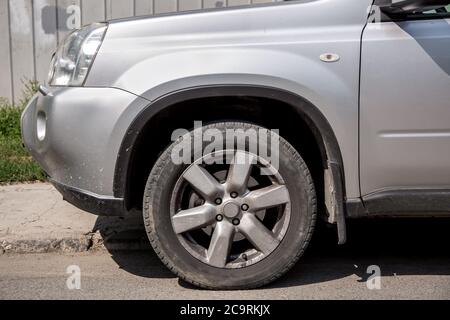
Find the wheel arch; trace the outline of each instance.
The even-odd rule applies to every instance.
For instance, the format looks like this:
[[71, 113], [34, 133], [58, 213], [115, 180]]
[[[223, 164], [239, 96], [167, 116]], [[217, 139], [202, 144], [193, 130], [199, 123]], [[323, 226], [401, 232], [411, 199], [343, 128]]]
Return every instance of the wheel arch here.
[[[328, 222], [337, 224], [338, 229], [339, 243], [344, 243], [346, 239], [345, 218], [345, 194], [344, 167], [340, 148], [332, 127], [319, 109], [306, 99], [294, 93], [282, 89], [264, 86], [248, 85], [215, 85], [211, 86], [202, 86], [180, 90], [166, 95], [152, 102], [137, 115], [127, 130], [120, 147], [116, 162], [113, 189], [115, 197], [124, 198], [127, 202], [132, 163], [134, 159], [134, 150], [138, 141], [144, 133], [146, 127], [153, 119], [172, 106], [191, 100], [224, 97], [234, 97], [241, 98], [250, 97], [273, 100], [291, 106], [306, 123], [310, 128], [321, 154], [324, 170], [324, 197], [325, 205], [328, 215]], [[160, 146], [162, 151], [167, 146]]]

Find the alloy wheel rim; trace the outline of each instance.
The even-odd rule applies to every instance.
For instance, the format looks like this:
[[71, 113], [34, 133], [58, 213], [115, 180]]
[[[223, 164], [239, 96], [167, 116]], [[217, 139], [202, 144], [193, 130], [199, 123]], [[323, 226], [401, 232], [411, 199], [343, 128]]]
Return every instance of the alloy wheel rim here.
[[[291, 202], [289, 192], [282, 177], [274, 167], [262, 157], [242, 151], [226, 150], [207, 155], [188, 166], [177, 181], [171, 197], [170, 206], [172, 227], [182, 245], [192, 256], [213, 267], [231, 269], [247, 267], [267, 258], [279, 245], [283, 239], [289, 226], [291, 210]], [[230, 165], [215, 165], [221, 161]]]

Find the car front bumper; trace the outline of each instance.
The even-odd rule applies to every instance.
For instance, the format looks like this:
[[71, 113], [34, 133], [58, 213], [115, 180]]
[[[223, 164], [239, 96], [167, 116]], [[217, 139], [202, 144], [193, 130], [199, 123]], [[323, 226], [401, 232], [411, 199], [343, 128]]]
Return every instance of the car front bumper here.
[[114, 174], [118, 152], [127, 129], [132, 120], [129, 116], [134, 112], [124, 112], [130, 108], [136, 110], [144, 107], [148, 101], [123, 90], [111, 88], [83, 88], [42, 88], [31, 100], [22, 115], [21, 123], [23, 144], [48, 175], [49, 179], [62, 194], [67, 201], [80, 208], [95, 214], [104, 215], [122, 215], [126, 213], [123, 199], [115, 197], [113, 192]]

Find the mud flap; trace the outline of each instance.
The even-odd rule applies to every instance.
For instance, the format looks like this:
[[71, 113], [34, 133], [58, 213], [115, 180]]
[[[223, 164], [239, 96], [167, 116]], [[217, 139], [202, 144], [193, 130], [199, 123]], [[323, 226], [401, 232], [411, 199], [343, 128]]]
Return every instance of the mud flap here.
[[344, 244], [346, 241], [346, 227], [344, 203], [343, 186], [338, 182], [343, 181], [341, 175], [342, 174], [340, 168], [338, 164], [333, 162], [328, 162], [328, 167], [325, 171], [324, 176], [325, 200], [325, 204], [327, 212], [328, 218], [328, 223], [335, 224], [337, 225], [338, 240], [338, 244]]

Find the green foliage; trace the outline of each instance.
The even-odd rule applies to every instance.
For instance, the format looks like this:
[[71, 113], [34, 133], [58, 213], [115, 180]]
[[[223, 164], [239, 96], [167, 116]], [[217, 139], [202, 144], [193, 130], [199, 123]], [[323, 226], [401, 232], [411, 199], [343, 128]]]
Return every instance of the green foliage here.
[[11, 105], [5, 101], [0, 101], [0, 136], [5, 137], [20, 137], [20, 118], [23, 108], [17, 107]]
[[37, 82], [31, 82], [25, 83], [25, 89], [23, 93], [23, 97], [17, 105], [13, 105], [5, 99], [0, 99], [0, 184], [5, 183], [29, 181], [41, 180], [45, 179], [44, 173], [22, 146], [20, 123], [21, 114], [28, 102], [37, 90], [38, 86]]
[[44, 180], [45, 176], [37, 163], [31, 158], [23, 147], [20, 137], [5, 137], [0, 135], [0, 183], [5, 183]]
[[19, 104], [19, 108], [23, 109], [28, 103], [34, 95], [34, 94], [38, 92], [39, 86], [39, 82], [35, 81], [28, 81], [24, 82], [24, 88], [22, 92], [22, 99], [20, 99]]

